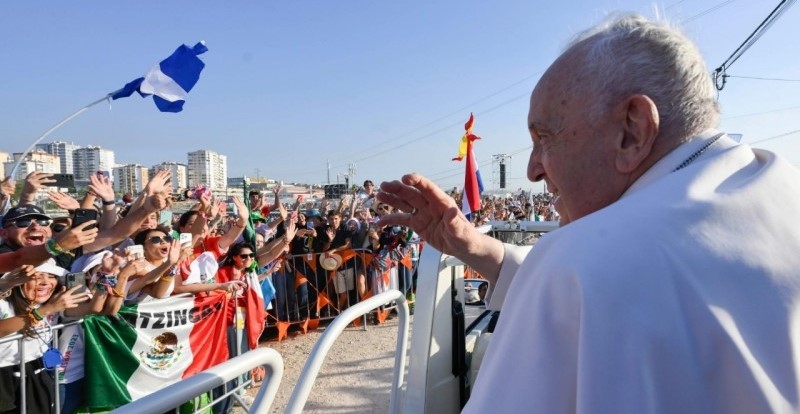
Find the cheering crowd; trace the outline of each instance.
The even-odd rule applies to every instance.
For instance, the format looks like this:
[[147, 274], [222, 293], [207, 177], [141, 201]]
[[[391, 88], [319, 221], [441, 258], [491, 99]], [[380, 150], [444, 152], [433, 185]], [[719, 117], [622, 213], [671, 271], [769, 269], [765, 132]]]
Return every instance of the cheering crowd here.
[[[18, 203], [10, 204], [15, 182], [3, 180], [2, 202], [9, 206], [0, 223], [0, 272], [6, 273], [0, 280], [0, 337], [20, 332], [24, 337], [26, 405], [29, 412], [49, 412], [52, 408], [55, 364], [62, 412], [73, 413], [82, 406], [84, 393], [83, 332], [80, 325], [66, 326], [57, 345], [53, 343], [51, 325], [76, 321], [89, 314], [115, 315], [123, 305], [132, 305], [180, 294], [205, 295], [222, 292], [236, 299], [229, 301], [228, 339], [237, 336], [234, 308], [259, 309], [239, 316], [254, 323], [237, 325], [248, 331], [243, 336], [258, 339], [265, 324], [331, 318], [355, 302], [390, 288], [389, 269], [393, 270], [394, 285], [413, 301], [420, 241], [414, 232], [402, 226], [377, 226], [378, 218], [394, 212], [391, 206], [377, 201], [375, 185], [368, 179], [361, 188], [337, 201], [304, 202], [299, 198], [289, 210], [281, 201], [279, 184], [272, 189], [273, 203], [263, 193], [251, 190], [246, 201], [232, 196], [235, 214], [229, 214], [223, 202], [202, 189], [186, 192], [197, 202], [183, 214], [171, 214], [173, 192], [168, 171], [158, 171], [139, 196], [119, 206], [108, 178], [100, 175], [91, 176], [87, 194], [80, 200], [61, 192], [48, 192], [48, 198], [67, 214], [54, 218], [33, 203], [35, 194], [47, 186], [51, 175], [34, 172], [27, 177]], [[484, 199], [484, 209], [473, 219], [476, 225], [492, 220], [554, 219], [549, 197], [521, 192], [514, 196]], [[15, 341], [0, 342], [0, 412], [13, 411], [21, 406], [19, 391], [19, 351]], [[237, 355], [257, 346], [257, 342], [229, 340], [229, 355]], [[228, 412], [232, 406], [229, 398], [215, 405], [214, 412]], [[214, 392], [215, 398], [237, 384], [231, 384]], [[248, 308], [247, 300], [264, 300]], [[247, 295], [248, 290], [258, 290], [261, 295]]]

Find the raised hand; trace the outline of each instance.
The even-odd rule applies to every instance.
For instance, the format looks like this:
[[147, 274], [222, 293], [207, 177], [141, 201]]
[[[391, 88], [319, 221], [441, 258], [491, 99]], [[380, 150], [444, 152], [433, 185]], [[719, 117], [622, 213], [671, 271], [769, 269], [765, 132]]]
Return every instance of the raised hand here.
[[238, 215], [246, 220], [249, 218], [249, 211], [244, 202], [237, 196], [232, 196], [232, 201], [236, 207], [237, 209]]
[[148, 182], [144, 190], [145, 194], [150, 195], [160, 193], [165, 193], [167, 189], [167, 183], [171, 177], [171, 172], [168, 170], [159, 170]]
[[109, 178], [104, 175], [100, 176], [96, 174], [89, 175], [90, 182], [89, 186], [89, 190], [103, 201], [111, 201], [115, 200], [115, 194], [113, 189]]
[[32, 194], [44, 187], [48, 184], [56, 181], [51, 178], [53, 174], [36, 171], [32, 172], [26, 177], [24, 186], [22, 192]]
[[381, 184], [381, 191], [378, 195], [378, 200], [401, 210], [385, 216], [379, 220], [379, 225], [401, 225], [409, 227], [415, 231], [427, 242], [437, 249], [445, 253], [459, 257], [474, 252], [480, 234], [461, 212], [454, 199], [444, 192], [435, 184], [423, 176], [416, 174], [409, 174], [402, 177], [401, 181], [385, 182]]
[[48, 192], [48, 198], [56, 204], [60, 208], [66, 210], [74, 210], [80, 208], [80, 203], [76, 199], [65, 193], [57, 192]]

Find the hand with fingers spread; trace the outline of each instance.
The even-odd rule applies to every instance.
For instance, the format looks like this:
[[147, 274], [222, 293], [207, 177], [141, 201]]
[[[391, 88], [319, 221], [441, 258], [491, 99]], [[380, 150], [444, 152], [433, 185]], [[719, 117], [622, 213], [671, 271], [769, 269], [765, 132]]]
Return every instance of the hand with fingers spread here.
[[383, 182], [377, 199], [400, 210], [384, 216], [379, 220], [378, 225], [400, 225], [410, 227], [428, 243], [440, 251], [457, 257], [483, 274], [491, 277], [497, 275], [504, 255], [504, 249], [501, 242], [481, 233], [466, 219], [453, 199], [430, 180], [418, 174], [409, 174], [402, 177], [401, 181]]
[[39, 190], [46, 186], [48, 184], [56, 181], [52, 178], [53, 174], [35, 171], [29, 174], [26, 178], [23, 190], [23, 193], [29, 192], [34, 193]]
[[97, 227], [92, 228], [87, 230], [87, 228], [97, 223], [96, 220], [91, 220], [72, 228], [59, 232], [54, 236], [58, 247], [65, 251], [69, 251], [93, 242], [97, 236], [99, 231]]
[[48, 192], [48, 198], [55, 203], [57, 207], [66, 210], [74, 210], [80, 208], [80, 204], [77, 200], [66, 193], [56, 192]]
[[249, 217], [250, 213], [247, 207], [242, 200], [237, 196], [231, 196], [232, 201], [237, 209], [237, 213], [240, 218], [244, 218], [245, 223]]
[[110, 181], [109, 177], [104, 175], [98, 176], [97, 174], [93, 174], [89, 176], [90, 183], [89, 188], [90, 192], [105, 202], [115, 201], [115, 194]]
[[145, 194], [150, 195], [166, 192], [167, 184], [171, 177], [171, 172], [168, 170], [159, 170], [147, 183], [144, 190]]

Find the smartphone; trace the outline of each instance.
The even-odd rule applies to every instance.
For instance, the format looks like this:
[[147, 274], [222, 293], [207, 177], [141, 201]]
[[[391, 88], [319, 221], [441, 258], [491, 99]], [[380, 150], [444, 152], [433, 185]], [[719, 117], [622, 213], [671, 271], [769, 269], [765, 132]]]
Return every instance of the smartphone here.
[[132, 256], [134, 261], [135, 260], [143, 258], [144, 256], [143, 246], [141, 245], [130, 245], [132, 246], [128, 246], [125, 250], [127, 256]]
[[67, 290], [71, 289], [76, 286], [82, 287], [78, 289], [74, 293], [82, 293], [88, 290], [86, 286], [86, 272], [72, 272], [66, 274], [65, 279], [65, 283]]
[[192, 233], [180, 233], [179, 236], [179, 242], [182, 247], [187, 247], [191, 246], [192, 241], [193, 237]]
[[49, 178], [55, 180], [54, 182], [44, 184], [47, 186], [61, 188], [75, 188], [74, 178], [74, 174], [62, 174], [54, 174]]
[[[75, 209], [75, 213], [73, 214], [71, 227], [74, 228], [82, 224], [92, 220], [97, 220], [97, 211], [93, 209]], [[96, 223], [85, 228], [84, 230], [89, 230], [97, 227]]]
[[306, 224], [306, 228], [310, 230], [313, 229], [314, 229], [314, 223], [311, 221], [307, 221]]

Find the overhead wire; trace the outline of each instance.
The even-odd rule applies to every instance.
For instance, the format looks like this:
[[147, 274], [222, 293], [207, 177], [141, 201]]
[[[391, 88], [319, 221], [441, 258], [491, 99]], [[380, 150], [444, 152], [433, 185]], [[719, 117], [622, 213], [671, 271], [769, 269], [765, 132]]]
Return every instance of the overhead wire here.
[[799, 129], [797, 130], [796, 130], [784, 133], [770, 137], [755, 141], [748, 143], [750, 146], [760, 143], [784, 137], [798, 133], [800, 133], [800, 129]]
[[789, 7], [794, 4], [796, 0], [782, 0], [772, 11], [745, 40], [713, 73], [714, 80], [717, 90], [721, 91], [724, 87], [727, 81], [728, 76], [726, 72], [751, 46], [757, 42], [760, 38]]
[[683, 20], [679, 23], [684, 24], [691, 22], [700, 18], [710, 13], [731, 3], [736, 0], [728, 0], [723, 2], [701, 12], [693, 16]]

